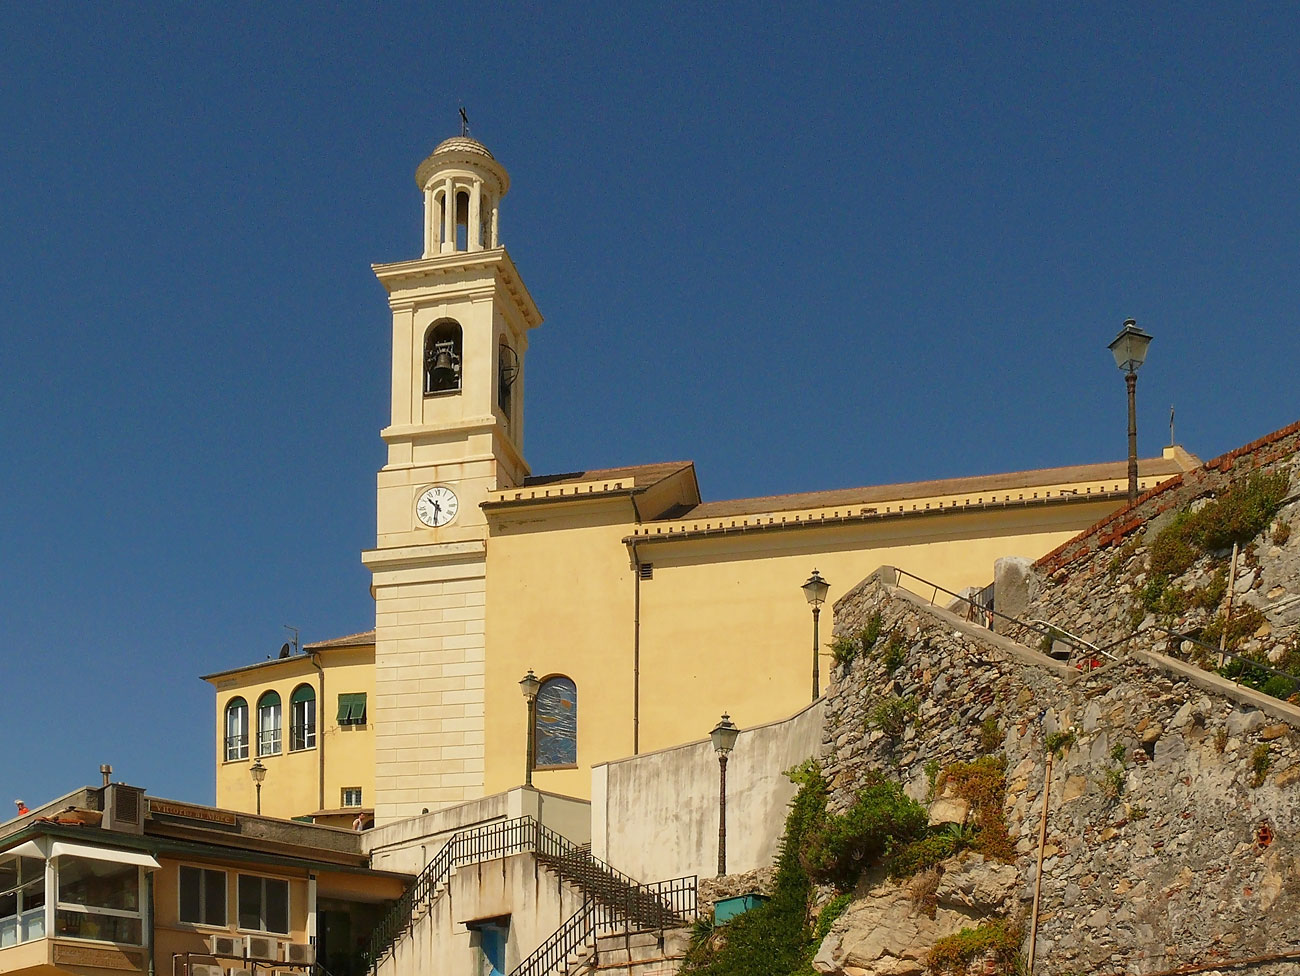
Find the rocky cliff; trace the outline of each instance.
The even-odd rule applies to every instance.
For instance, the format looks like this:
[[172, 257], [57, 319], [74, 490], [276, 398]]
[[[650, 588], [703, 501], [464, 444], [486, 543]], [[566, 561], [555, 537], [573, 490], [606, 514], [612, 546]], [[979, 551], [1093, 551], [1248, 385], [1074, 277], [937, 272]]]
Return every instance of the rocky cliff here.
[[[1000, 802], [1010, 847], [1005, 867], [970, 852], [942, 864], [919, 899], [908, 882], [863, 876], [852, 907], [834, 924], [814, 964], [819, 972], [859, 975], [921, 973], [935, 939], [992, 917], [1016, 924], [1039, 973], [1157, 973], [1191, 965], [1213, 966], [1248, 957], [1267, 957], [1240, 971], [1281, 974], [1300, 968], [1276, 957], [1297, 944], [1288, 922], [1300, 909], [1300, 812], [1295, 784], [1300, 781], [1300, 708], [1150, 650], [1136, 651], [1084, 672], [938, 608], [895, 586], [887, 569], [859, 585], [836, 604], [837, 664], [829, 690], [825, 738], [831, 809], [846, 810], [869, 770], [883, 770], [942, 820], [961, 821], [970, 813], [944, 784], [945, 771], [986, 754], [1005, 761]], [[881, 635], [868, 647], [854, 647], [854, 637], [871, 628]]]

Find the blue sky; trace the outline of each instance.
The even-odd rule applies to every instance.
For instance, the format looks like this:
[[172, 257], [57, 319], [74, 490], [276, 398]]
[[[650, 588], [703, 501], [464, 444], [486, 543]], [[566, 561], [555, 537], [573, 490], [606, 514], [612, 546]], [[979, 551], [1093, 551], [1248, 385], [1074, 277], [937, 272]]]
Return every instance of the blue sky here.
[[374, 543], [374, 483], [386, 420], [390, 319], [369, 264], [418, 256], [421, 223], [413, 168], [457, 123], [457, 105], [513, 177], [501, 234], [547, 320], [529, 348], [526, 453], [536, 473], [690, 457], [711, 499], [1120, 459], [1125, 451], [1124, 383], [1105, 346], [1129, 316], [1156, 336], [1139, 385], [1140, 452], [1158, 453], [1176, 404], [1179, 441], [1206, 459], [1296, 419], [1300, 17], [1290, 5], [849, 4], [644, 6], [635, 4], [46, 4], [10, 6], [0, 94], [0, 294], [3, 298], [0, 563], [4, 685], [20, 740], [0, 756], [0, 791], [35, 802], [96, 779], [99, 762], [156, 794], [207, 801], [213, 785], [212, 693], [197, 675], [274, 655], [292, 624], [310, 641], [369, 628], [374, 614], [358, 552]]

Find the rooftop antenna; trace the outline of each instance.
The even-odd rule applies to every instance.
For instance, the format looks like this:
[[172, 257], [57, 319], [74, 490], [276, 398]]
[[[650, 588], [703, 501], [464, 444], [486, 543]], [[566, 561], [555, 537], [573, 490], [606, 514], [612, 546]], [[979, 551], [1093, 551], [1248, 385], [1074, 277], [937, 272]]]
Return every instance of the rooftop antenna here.
[[1171, 404], [1169, 421], [1170, 437], [1170, 447], [1175, 446], [1175, 414], [1174, 405]]
[[470, 137], [470, 127], [465, 107], [462, 104], [459, 109], [459, 113], [461, 121], [461, 137]]
[[290, 643], [286, 642], [282, 647], [280, 653], [280, 658], [284, 658], [289, 657], [291, 653], [296, 655], [299, 651], [299, 629], [288, 625], [283, 625], [284, 628], [292, 633], [292, 651]]

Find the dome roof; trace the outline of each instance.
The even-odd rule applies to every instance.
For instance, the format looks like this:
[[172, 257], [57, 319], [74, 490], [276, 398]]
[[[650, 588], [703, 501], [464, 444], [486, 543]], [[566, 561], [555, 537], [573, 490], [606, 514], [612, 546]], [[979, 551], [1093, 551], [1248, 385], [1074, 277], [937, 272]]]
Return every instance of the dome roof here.
[[475, 153], [486, 157], [490, 159], [494, 159], [493, 155], [483, 144], [467, 136], [453, 136], [440, 143], [433, 151], [433, 155], [455, 152]]

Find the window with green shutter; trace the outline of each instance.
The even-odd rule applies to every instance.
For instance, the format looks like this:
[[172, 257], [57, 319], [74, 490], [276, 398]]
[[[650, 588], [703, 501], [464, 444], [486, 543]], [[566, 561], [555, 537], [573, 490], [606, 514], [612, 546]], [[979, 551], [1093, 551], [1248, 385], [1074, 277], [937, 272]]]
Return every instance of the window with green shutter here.
[[364, 725], [366, 721], [366, 693], [345, 693], [339, 695], [338, 722], [339, 726], [354, 725]]

